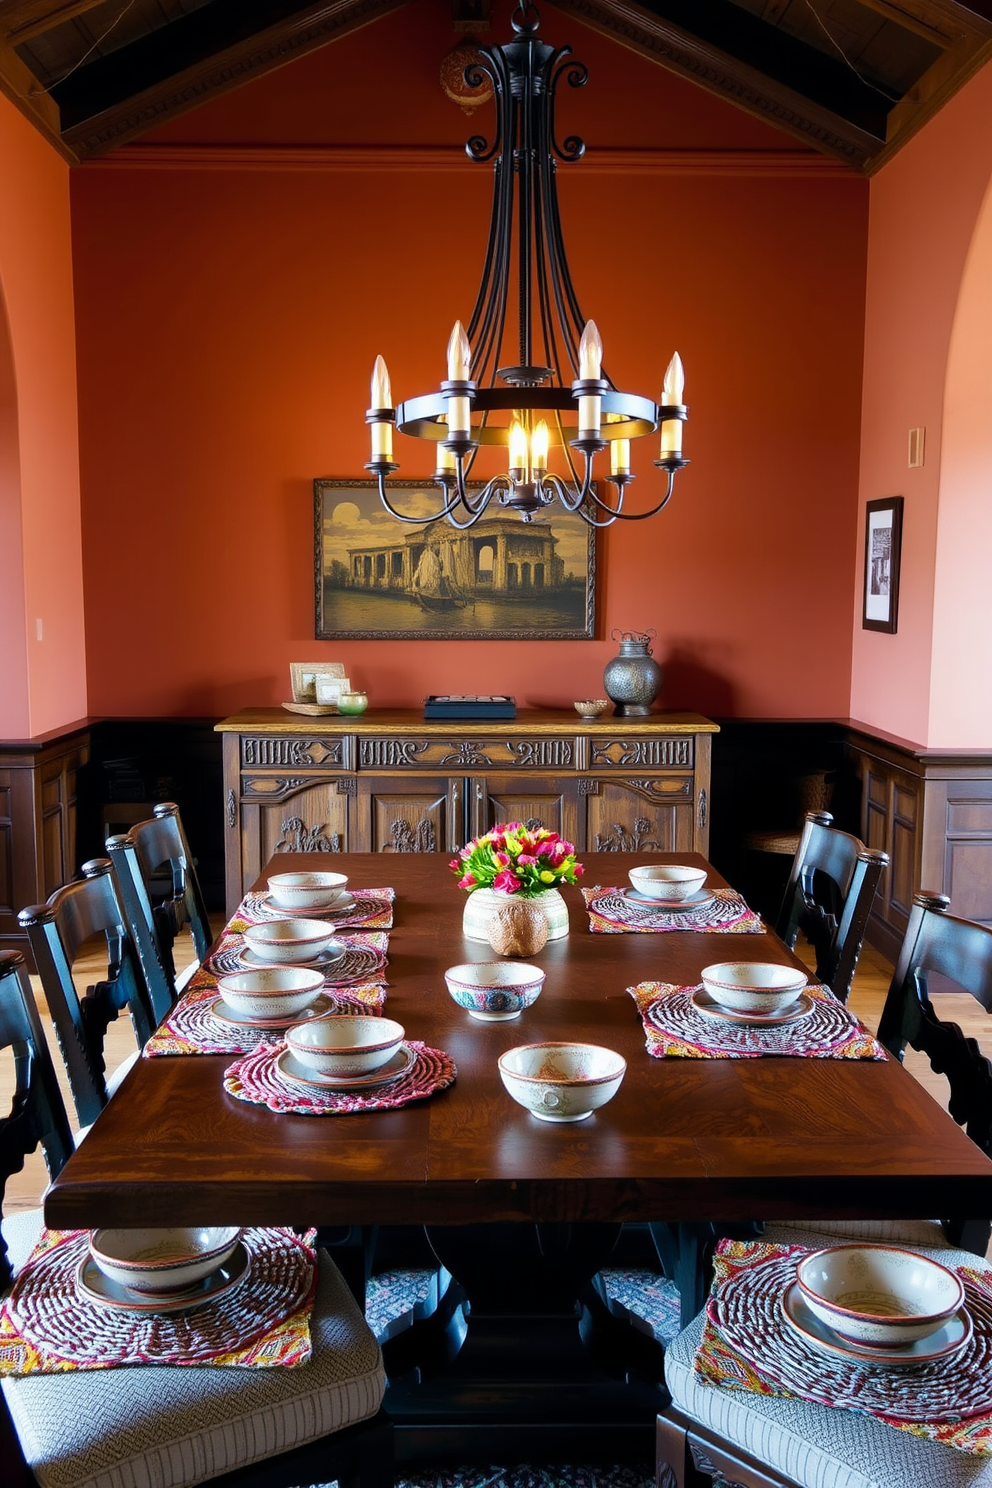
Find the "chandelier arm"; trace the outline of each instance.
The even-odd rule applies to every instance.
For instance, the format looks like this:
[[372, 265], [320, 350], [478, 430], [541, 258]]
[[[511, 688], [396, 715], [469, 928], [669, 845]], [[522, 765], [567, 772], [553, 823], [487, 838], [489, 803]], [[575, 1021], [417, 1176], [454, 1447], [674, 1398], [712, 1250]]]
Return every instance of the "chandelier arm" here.
[[[558, 318], [565, 344], [564, 348], [573, 374], [578, 375], [578, 346], [584, 321], [571, 281], [565, 251], [557, 200], [557, 184], [550, 171], [543, 183], [543, 208], [548, 244], [548, 259]], [[564, 380], [559, 367], [559, 381]]]
[[549, 176], [554, 174], [555, 166], [550, 154], [553, 131], [553, 99], [546, 94], [540, 117], [539, 194], [535, 203], [535, 255], [538, 283], [538, 294], [541, 317], [541, 330], [546, 364], [553, 370], [559, 384], [563, 384], [560, 354], [551, 307], [551, 291], [548, 272], [553, 269], [550, 256], [551, 249], [545, 224], [545, 207]]
[[580, 517], [591, 527], [599, 529], [607, 527], [615, 521], [619, 512], [613, 514], [603, 521], [596, 520], [590, 513], [581, 499], [573, 500], [574, 494], [565, 483], [556, 475], [549, 473], [544, 478], [544, 483], [553, 487], [558, 498], [565, 510]]
[[466, 530], [475, 525], [485, 513], [493, 496], [498, 494], [508, 483], [506, 477], [498, 476], [490, 480], [478, 495], [477, 504], [473, 505], [466, 501], [462, 502], [470, 513], [469, 520], [462, 522], [449, 514], [447, 518], [449, 524], [460, 530]]
[[464, 80], [469, 87], [478, 87], [488, 78], [492, 85], [496, 103], [496, 133], [490, 146], [482, 135], [472, 136], [466, 143], [466, 152], [476, 163], [486, 163], [502, 153], [504, 138], [501, 127], [502, 117], [499, 102], [505, 94], [508, 77], [505, 59], [500, 48], [479, 47], [480, 60], [469, 64], [464, 71]]
[[424, 525], [447, 516], [458, 504], [457, 495], [451, 503], [445, 498], [446, 504], [440, 511], [428, 517], [420, 515], [415, 517], [404, 514], [395, 509], [389, 499], [387, 494], [386, 479], [383, 471], [377, 472], [378, 492], [381, 502], [390, 515], [402, 522], [414, 525]]
[[505, 331], [511, 260], [511, 248], [515, 207], [512, 169], [507, 171], [505, 162], [501, 161], [502, 189], [499, 206], [498, 238], [496, 248], [495, 274], [489, 292], [483, 359], [480, 365], [480, 377], [487, 374], [489, 387], [495, 385], [497, 365]]
[[667, 471], [667, 489], [665, 494], [658, 503], [646, 511], [640, 512], [622, 511], [624, 491], [620, 488], [616, 509], [612, 508], [601, 500], [595, 493], [591, 492], [592, 498], [601, 509], [608, 512], [614, 511], [614, 518], [619, 517], [628, 521], [640, 521], [658, 514], [668, 503], [672, 497], [674, 490], [675, 471]]

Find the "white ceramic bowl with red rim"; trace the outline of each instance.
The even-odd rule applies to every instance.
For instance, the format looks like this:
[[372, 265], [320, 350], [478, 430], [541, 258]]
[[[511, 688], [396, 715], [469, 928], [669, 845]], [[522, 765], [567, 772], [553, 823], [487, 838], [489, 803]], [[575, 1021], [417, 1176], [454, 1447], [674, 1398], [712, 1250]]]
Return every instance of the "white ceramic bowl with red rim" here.
[[191, 1288], [225, 1263], [231, 1256], [243, 1232], [241, 1227], [186, 1227], [182, 1228], [137, 1228], [99, 1229], [92, 1232], [89, 1242], [90, 1253], [99, 1269], [113, 1281], [137, 1293], [164, 1296]]
[[495, 962], [460, 964], [444, 972], [448, 992], [457, 1005], [467, 1010], [472, 1017], [484, 1021], [507, 1021], [517, 1017], [535, 1002], [541, 991], [545, 977], [543, 969], [527, 963]]
[[274, 920], [248, 927], [244, 933], [245, 944], [262, 960], [275, 964], [290, 965], [312, 961], [330, 946], [334, 936], [334, 928], [325, 922], [296, 918], [290, 918], [283, 920]]
[[499, 1056], [498, 1067], [503, 1084], [512, 1098], [538, 1118], [552, 1122], [575, 1122], [586, 1118], [614, 1097], [626, 1072], [626, 1063], [621, 1055], [605, 1047], [582, 1043], [549, 1042], [519, 1046]]
[[218, 991], [225, 1005], [236, 1015], [247, 1018], [276, 1018], [297, 1016], [317, 1000], [325, 984], [322, 971], [300, 967], [274, 965], [224, 976], [218, 979]]
[[267, 880], [272, 907], [296, 913], [329, 909], [345, 897], [348, 876], [337, 872], [314, 872], [278, 873]]
[[340, 1076], [347, 1077], [373, 1073], [387, 1063], [399, 1049], [405, 1034], [404, 1027], [392, 1019], [363, 1015], [333, 1015], [289, 1028], [286, 1035], [286, 1043], [296, 1060], [307, 1069], [326, 1077]]
[[875, 1245], [853, 1244], [821, 1249], [802, 1259], [797, 1269], [797, 1280], [804, 1302], [817, 1319], [846, 1341], [878, 1347], [899, 1347], [937, 1332], [960, 1308], [964, 1300], [964, 1285], [957, 1273], [927, 1257], [903, 1248]]
[[707, 871], [689, 865], [667, 864], [649, 864], [629, 870], [628, 876], [635, 891], [645, 897], [665, 903], [681, 903], [702, 890], [707, 877]]
[[798, 969], [776, 963], [726, 962], [709, 965], [701, 972], [701, 980], [706, 991], [715, 1002], [731, 1011], [769, 1015], [784, 1011], [799, 998], [807, 984], [807, 975]]

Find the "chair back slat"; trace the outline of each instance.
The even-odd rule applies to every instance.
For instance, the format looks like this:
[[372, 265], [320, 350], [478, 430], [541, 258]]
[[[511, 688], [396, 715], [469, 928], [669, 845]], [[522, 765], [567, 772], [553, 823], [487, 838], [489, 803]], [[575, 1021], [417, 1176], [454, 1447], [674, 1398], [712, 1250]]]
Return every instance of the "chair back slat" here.
[[[139, 1047], [144, 1045], [157, 1023], [147, 985], [114, 883], [111, 865], [108, 859], [96, 859], [83, 865], [84, 879], [57, 890], [45, 905], [28, 907], [20, 912], [18, 922], [26, 931], [56, 1031], [80, 1125], [89, 1125], [96, 1119], [108, 1099], [103, 1045], [107, 1029], [123, 1010], [128, 1010]], [[107, 976], [79, 994], [72, 975], [73, 962], [83, 942], [100, 934], [106, 942]]]
[[[41, 1144], [50, 1177], [55, 1178], [73, 1150], [72, 1134], [23, 958], [18, 951], [0, 951], [0, 1048], [11, 1048], [14, 1058], [15, 1087], [9, 1114], [0, 1117], [0, 1200], [9, 1177], [23, 1169], [26, 1156]], [[9, 1284], [11, 1278], [6, 1246], [0, 1233], [0, 1287]]]
[[886, 853], [868, 848], [856, 837], [832, 827], [832, 816], [826, 812], [808, 812], [775, 928], [791, 949], [802, 929], [815, 949], [817, 977], [843, 1002], [847, 1001], [879, 879], [889, 860]]
[[[159, 1018], [163, 1017], [175, 999], [176, 977], [173, 950], [176, 937], [185, 926], [189, 927], [197, 959], [202, 960], [212, 940], [209, 918], [177, 807], [172, 803], [161, 803], [154, 808], [154, 818], [133, 827], [127, 834], [107, 838], [106, 846], [117, 876], [120, 894]], [[163, 901], [154, 902], [150, 887], [153, 875], [165, 867], [171, 876], [172, 894]]]

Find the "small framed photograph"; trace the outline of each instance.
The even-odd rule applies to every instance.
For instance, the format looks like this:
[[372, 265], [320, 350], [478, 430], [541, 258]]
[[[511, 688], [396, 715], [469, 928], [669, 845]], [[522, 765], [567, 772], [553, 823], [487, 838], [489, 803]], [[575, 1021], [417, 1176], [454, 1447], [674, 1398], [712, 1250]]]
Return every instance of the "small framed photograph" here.
[[897, 631], [903, 504], [903, 497], [881, 498], [867, 503], [866, 516], [864, 594], [862, 628], [892, 633]]
[[328, 677], [319, 673], [316, 680], [316, 701], [320, 704], [337, 706], [338, 700], [341, 693], [346, 693], [352, 691], [350, 679], [346, 677]]
[[317, 680], [344, 679], [344, 663], [325, 662], [327, 663], [290, 663], [292, 694], [294, 702], [315, 704], [319, 701], [317, 693]]

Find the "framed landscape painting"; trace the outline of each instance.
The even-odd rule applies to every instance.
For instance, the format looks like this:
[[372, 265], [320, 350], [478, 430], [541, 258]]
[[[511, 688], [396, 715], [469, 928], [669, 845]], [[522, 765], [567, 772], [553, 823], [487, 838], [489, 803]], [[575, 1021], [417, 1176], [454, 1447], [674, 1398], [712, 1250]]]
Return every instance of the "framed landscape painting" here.
[[[444, 520], [418, 525], [398, 521], [383, 509], [374, 480], [321, 478], [314, 481], [315, 585], [315, 636], [319, 639], [588, 639], [594, 635], [595, 551], [596, 530], [555, 503], [530, 524], [494, 503], [474, 526], [461, 531]], [[428, 482], [390, 481], [398, 509], [427, 516], [439, 506], [439, 491]]]

